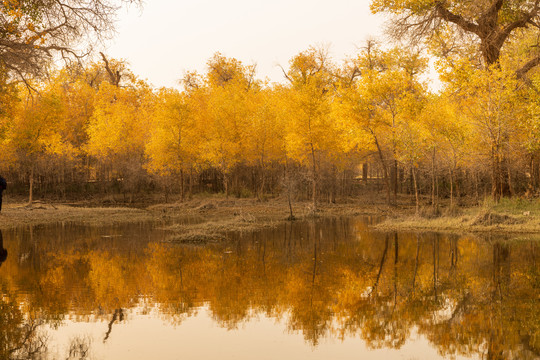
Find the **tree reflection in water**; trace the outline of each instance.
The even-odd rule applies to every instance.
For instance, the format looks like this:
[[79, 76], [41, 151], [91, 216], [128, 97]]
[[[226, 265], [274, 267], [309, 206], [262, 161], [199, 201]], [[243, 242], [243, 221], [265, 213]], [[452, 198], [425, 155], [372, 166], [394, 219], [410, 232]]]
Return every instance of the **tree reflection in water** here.
[[0, 267], [7, 258], [7, 254], [8, 255], [7, 249], [4, 248], [3, 240], [3, 236], [1, 230], [0, 231]]
[[[11, 290], [6, 282], [0, 277], [0, 349], [0, 359], [31, 359], [38, 358], [45, 352], [47, 340], [45, 335], [38, 330], [43, 321], [34, 315], [31, 311], [27, 312], [19, 303], [17, 298]], [[7, 260], [8, 251], [4, 247], [3, 235], [0, 229], [0, 266]]]
[[[0, 269], [0, 283], [3, 296], [0, 305], [0, 358], [39, 358], [46, 350], [46, 337], [38, 331], [41, 324], [58, 327], [67, 319], [79, 321], [104, 321], [103, 341], [114, 337], [113, 324], [123, 322], [129, 324], [129, 308], [157, 307], [162, 318], [177, 326], [206, 306], [214, 320], [223, 327], [233, 329], [259, 315], [284, 319], [290, 332], [301, 332], [308, 343], [315, 347], [323, 337], [361, 337], [372, 348], [401, 348], [415, 333], [426, 337], [442, 356], [465, 355], [489, 359], [534, 359], [540, 355], [540, 272], [537, 259], [540, 246], [536, 240], [514, 242], [435, 234], [376, 234], [368, 231], [363, 220], [322, 220], [314, 222], [290, 223], [265, 232], [238, 235], [230, 242], [199, 247], [136, 241], [127, 236], [106, 242], [96, 233], [99, 229], [66, 228], [44, 230], [39, 241], [27, 232], [16, 234], [24, 240], [11, 243], [10, 252], [19, 255], [8, 259]], [[71, 342], [68, 358], [86, 358], [91, 351], [91, 342], [77, 337]], [[150, 230], [140, 228], [137, 233], [153, 234]], [[55, 236], [55, 240], [43, 241], [45, 236]], [[125, 229], [111, 229], [116, 232], [127, 234]]]

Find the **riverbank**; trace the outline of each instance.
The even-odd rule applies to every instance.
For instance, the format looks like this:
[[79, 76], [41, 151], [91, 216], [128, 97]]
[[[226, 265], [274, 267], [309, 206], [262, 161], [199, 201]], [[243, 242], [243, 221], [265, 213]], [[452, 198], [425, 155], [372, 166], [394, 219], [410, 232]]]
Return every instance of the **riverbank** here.
[[[86, 203], [61, 203], [37, 202], [30, 206], [23, 203], [7, 203], [0, 214], [0, 229], [50, 224], [61, 222], [82, 224], [92, 226], [147, 222], [161, 222], [163, 227], [171, 232], [170, 242], [193, 243], [218, 241], [224, 238], [226, 233], [232, 231], [252, 231], [275, 226], [288, 220], [290, 212], [286, 199], [280, 198], [260, 202], [255, 199], [246, 199], [226, 198], [220, 195], [195, 196], [189, 201], [149, 205], [138, 208], [122, 206], [109, 207]], [[388, 207], [383, 203], [384, 199], [373, 196], [346, 200], [337, 204], [319, 203], [315, 212], [310, 201], [296, 202], [292, 206], [295, 218], [299, 220], [319, 217], [372, 215], [384, 217], [385, 221], [375, 226], [375, 229], [383, 231], [409, 231], [471, 233], [540, 233], [540, 205], [539, 201], [515, 200], [505, 200], [498, 204], [486, 204], [449, 211], [445, 209], [435, 212], [426, 206], [420, 216], [414, 214], [414, 207], [409, 205], [410, 199], [403, 198], [398, 207]]]
[[404, 214], [404, 213], [390, 215], [385, 221], [374, 227], [383, 231], [424, 231], [466, 233], [540, 233], [540, 201], [518, 199], [503, 199], [500, 203], [496, 204], [486, 201], [483, 205], [456, 209], [452, 211], [444, 210], [438, 212], [428, 211], [421, 215]]
[[[164, 226], [178, 233], [201, 232], [249, 231], [262, 227], [267, 227], [286, 220], [290, 215], [288, 204], [284, 199], [273, 199], [261, 202], [254, 199], [227, 199], [221, 195], [210, 196], [206, 195], [193, 198], [189, 201], [149, 205], [137, 208], [122, 206], [102, 206], [98, 203], [59, 203], [38, 201], [31, 206], [21, 202], [4, 204], [0, 217], [0, 229], [28, 226], [42, 225], [63, 222], [83, 224], [93, 226], [152, 221], [163, 222]], [[294, 202], [293, 213], [297, 220], [316, 217], [370, 215], [379, 215], [388, 213], [384, 205], [380, 205], [369, 199], [357, 199], [343, 202], [338, 204], [320, 203], [314, 212], [311, 202]]]

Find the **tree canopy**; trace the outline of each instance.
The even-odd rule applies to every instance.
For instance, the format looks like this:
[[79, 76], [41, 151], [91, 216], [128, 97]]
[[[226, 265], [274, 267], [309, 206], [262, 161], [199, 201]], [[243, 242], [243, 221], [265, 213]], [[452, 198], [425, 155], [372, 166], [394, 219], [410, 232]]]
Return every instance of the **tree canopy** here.
[[43, 0], [1, 0], [0, 5], [0, 69], [7, 72], [12, 79], [26, 80], [30, 77], [43, 75], [49, 68], [51, 62], [56, 58], [60, 58], [70, 62], [80, 59], [89, 53], [93, 44], [112, 34], [116, 14], [121, 3], [138, 3], [138, 0], [61, 0], [57, 1]]

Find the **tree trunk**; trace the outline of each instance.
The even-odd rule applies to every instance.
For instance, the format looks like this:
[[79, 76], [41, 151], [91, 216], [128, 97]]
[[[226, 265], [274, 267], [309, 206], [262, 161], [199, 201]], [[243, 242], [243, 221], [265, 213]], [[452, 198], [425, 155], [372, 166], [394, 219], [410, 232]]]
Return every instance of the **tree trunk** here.
[[535, 188], [535, 174], [534, 159], [534, 155], [531, 154], [530, 159], [529, 181], [528, 186], [528, 190], [527, 190], [531, 195], [534, 194]]
[[372, 293], [377, 289], [380, 279], [384, 265], [387, 255], [389, 244], [389, 238], [388, 233], [385, 237], [385, 247], [382, 255], [380, 264], [376, 279], [372, 287], [369, 295], [371, 296]]
[[438, 281], [439, 259], [439, 239], [437, 235], [433, 241], [433, 285], [434, 297], [436, 301], [437, 299], [437, 289]]
[[315, 152], [312, 142], [311, 145], [312, 165], [312, 173], [313, 171], [312, 178], [312, 200], [313, 210], [316, 211], [317, 207], [317, 178], [316, 163]]
[[264, 194], [264, 190], [266, 178], [265, 173], [265, 164], [263, 158], [261, 158], [261, 181], [260, 185], [258, 189], [258, 196], [259, 200], [263, 200]]
[[180, 171], [180, 176], [181, 198], [181, 202], [184, 202], [184, 173], [182, 168]]
[[394, 234], [394, 251], [395, 249], [394, 258], [394, 308], [395, 308], [397, 304], [397, 296], [398, 292], [397, 289], [398, 269], [398, 258], [399, 252], [398, 239], [398, 235], [396, 231]]
[[229, 189], [228, 185], [229, 181], [229, 177], [227, 172], [224, 172], [223, 175], [223, 180], [224, 188], [226, 199], [228, 199], [229, 195]]
[[331, 203], [336, 203], [337, 182], [336, 176], [337, 178], [337, 173], [336, 166], [334, 165], [332, 165], [332, 186], [330, 200]]
[[412, 283], [412, 288], [411, 292], [414, 293], [415, 287], [415, 281], [416, 279], [419, 262], [420, 241], [418, 234], [416, 234], [417, 245], [416, 248], [415, 264]]
[[412, 165], [411, 170], [413, 176], [414, 188], [415, 193], [416, 207], [415, 212], [417, 216], [419, 213], [419, 198], [417, 182], [416, 168], [413, 166]]
[[287, 157], [285, 160], [285, 179], [287, 190], [287, 194], [288, 202], [290, 213], [288, 220], [292, 221], [295, 220], [295, 215], [294, 217], [293, 211], [291, 197], [291, 191], [292, 183], [290, 177], [290, 172]]
[[377, 147], [379, 158], [383, 169], [383, 173], [386, 187], [387, 195], [387, 201], [389, 206], [393, 205], [392, 204], [391, 195], [391, 190], [387, 167], [377, 137], [372, 133], [374, 137], [375, 143]]
[[362, 167], [362, 172], [363, 182], [366, 183], [367, 183], [368, 179], [368, 164], [366, 163], [364, 163]]
[[32, 164], [29, 177], [29, 196], [28, 205], [31, 206], [33, 202], [33, 194], [34, 176], [34, 164]]
[[450, 209], [454, 208], [453, 207], [453, 173], [452, 169], [449, 170], [450, 180]]
[[501, 179], [500, 162], [497, 146], [492, 146], [492, 169], [491, 173], [492, 181], [492, 193], [493, 199], [497, 204], [501, 198], [502, 190], [502, 185], [500, 179]]
[[508, 195], [513, 198], [514, 194], [513, 184], [512, 180], [511, 171], [510, 165], [509, 167], [507, 163], [507, 172], [508, 190]]
[[193, 195], [193, 168], [194, 167], [190, 166], [189, 184], [189, 198], [191, 199]]
[[431, 202], [432, 206], [435, 206], [435, 148], [433, 149], [432, 158], [432, 187]]
[[394, 198], [393, 200], [394, 204], [397, 204], [398, 181], [398, 162], [395, 158], [394, 161], [391, 173], [392, 175], [393, 196]]
[[458, 168], [457, 170], [457, 166], [454, 166], [454, 175], [455, 181], [454, 179], [455, 189], [455, 196], [457, 201], [459, 202], [460, 197], [461, 199], [461, 195], [460, 178], [460, 172]]

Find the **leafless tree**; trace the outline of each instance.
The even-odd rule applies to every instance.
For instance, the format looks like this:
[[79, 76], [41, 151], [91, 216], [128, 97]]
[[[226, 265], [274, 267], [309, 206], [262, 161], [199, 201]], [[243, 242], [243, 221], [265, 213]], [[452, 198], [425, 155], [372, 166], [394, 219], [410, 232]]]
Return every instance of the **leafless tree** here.
[[25, 81], [33, 76], [43, 76], [53, 60], [63, 59], [68, 62], [81, 59], [88, 54], [93, 46], [110, 36], [114, 31], [114, 22], [117, 12], [123, 3], [140, 3], [140, 0], [21, 0], [17, 1], [0, 1], [0, 69], [8, 73], [11, 80], [17, 79]]

